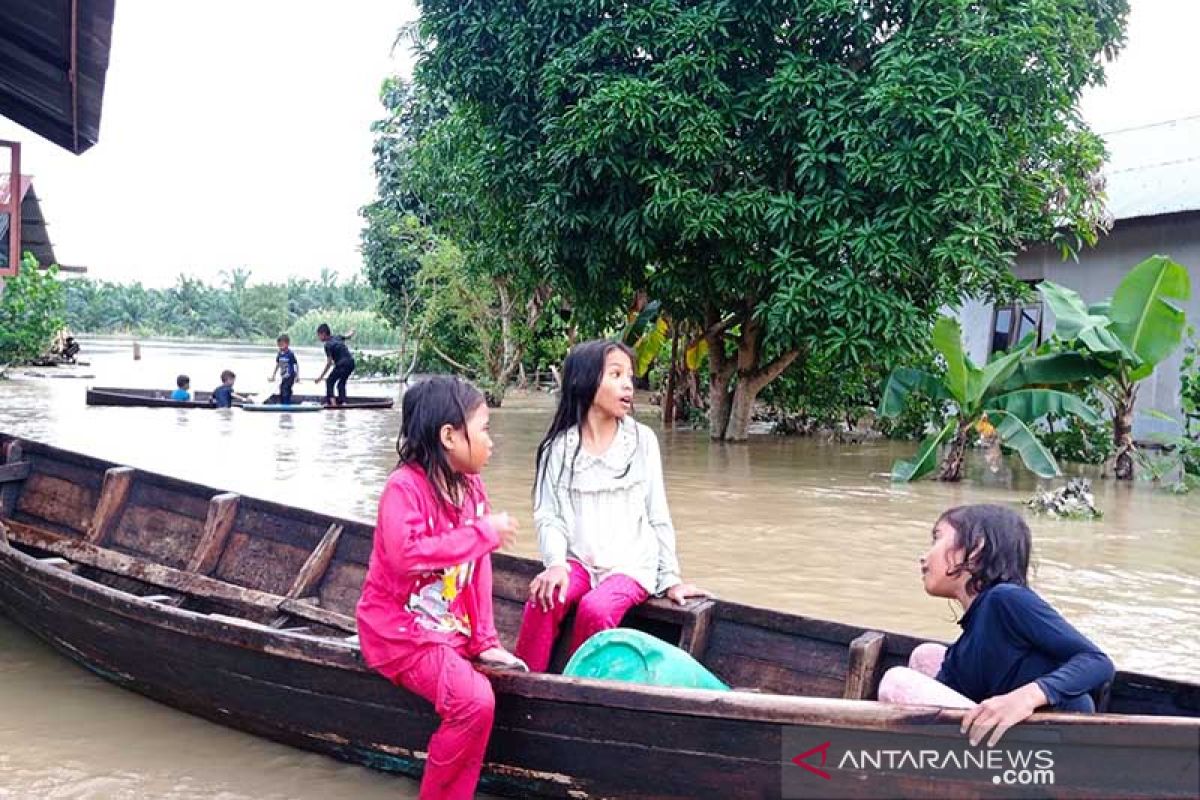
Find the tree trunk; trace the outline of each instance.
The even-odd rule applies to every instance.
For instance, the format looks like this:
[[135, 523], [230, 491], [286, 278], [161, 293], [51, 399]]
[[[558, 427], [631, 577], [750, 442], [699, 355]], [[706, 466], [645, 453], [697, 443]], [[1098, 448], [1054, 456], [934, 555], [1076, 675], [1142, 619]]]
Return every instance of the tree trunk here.
[[719, 373], [714, 372], [710, 378], [709, 393], [709, 420], [710, 438], [715, 441], [724, 440], [729, 423], [732, 407], [732, 395], [729, 388], [732, 376], [732, 368]]
[[1113, 403], [1114, 476], [1119, 480], [1132, 480], [1134, 476], [1134, 462], [1133, 458], [1134, 446], [1132, 432], [1136, 394], [1136, 387], [1121, 383]]
[[672, 339], [670, 358], [670, 363], [661, 403], [662, 423], [666, 426], [673, 425], [675, 421], [676, 397], [676, 380], [678, 369], [678, 354], [680, 334], [677, 328]]
[[706, 312], [704, 337], [708, 343], [708, 353], [710, 372], [708, 413], [710, 438], [715, 441], [724, 440], [730, 417], [732, 397], [730, 387], [737, 364], [725, 354], [724, 327], [719, 314], [715, 308], [711, 307]]
[[949, 450], [940, 465], [936, 476], [937, 480], [947, 482], [956, 482], [961, 481], [966, 454], [966, 450], [971, 424], [971, 420], [960, 421], [955, 437], [951, 442]]
[[748, 438], [748, 428], [752, 418], [753, 408], [758, 392], [750, 381], [739, 380], [734, 389], [728, 426], [726, 432], [726, 440], [734, 442], [745, 442]]

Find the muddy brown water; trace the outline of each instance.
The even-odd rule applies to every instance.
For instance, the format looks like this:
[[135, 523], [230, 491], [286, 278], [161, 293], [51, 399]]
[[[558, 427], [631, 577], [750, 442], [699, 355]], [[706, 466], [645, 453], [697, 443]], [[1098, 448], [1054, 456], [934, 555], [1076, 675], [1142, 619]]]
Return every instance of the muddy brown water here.
[[[742, 446], [712, 445], [701, 432], [661, 432], [669, 497], [686, 577], [732, 600], [879, 628], [945, 639], [955, 636], [954, 609], [923, 594], [915, 564], [937, 515], [949, 505], [983, 501], [1016, 504], [1031, 492], [1036, 481], [1008, 466], [995, 475], [973, 462], [970, 479], [959, 485], [892, 485], [886, 478], [892, 459], [912, 454], [910, 444], [881, 442], [853, 445], [763, 435]], [[265, 348], [143, 343], [141, 361], [133, 361], [129, 342], [85, 342], [90, 366], [48, 374], [91, 374], [93, 379], [15, 375], [0, 384], [0, 430], [233, 491], [356, 518], [371, 519], [381, 484], [394, 464], [398, 411], [342, 412], [291, 416], [204, 410], [89, 408], [83, 403], [86, 384], [172, 388], [177, 372], [189, 373], [194, 388], [212, 389], [224, 367], [238, 372], [238, 390], [270, 391], [271, 351]], [[416, 784], [248, 736], [186, 715], [110, 685], [57, 655], [10, 621], [0, 618], [0, 798], [246, 798], [415, 797]], [[1125, 668], [1200, 682], [1200, 496], [1173, 496], [1146, 484], [1120, 485], [1110, 481], [1095, 483], [1104, 519], [1088, 523], [1031, 518], [1035, 537], [1036, 589]], [[485, 475], [495, 508], [518, 514], [522, 526], [519, 554], [535, 554], [529, 498], [533, 450], [550, 417], [549, 396], [514, 396], [492, 416], [496, 453]], [[323, 361], [316, 350], [300, 350], [302, 374], [315, 375]], [[396, 386], [359, 384], [353, 393], [391, 395]], [[654, 425], [653, 409], [640, 409], [644, 420]]]

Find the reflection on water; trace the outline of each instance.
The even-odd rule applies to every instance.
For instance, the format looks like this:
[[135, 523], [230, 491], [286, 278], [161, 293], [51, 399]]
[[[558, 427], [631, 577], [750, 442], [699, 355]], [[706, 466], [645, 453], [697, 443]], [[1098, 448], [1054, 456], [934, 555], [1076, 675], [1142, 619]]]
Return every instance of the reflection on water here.
[[[703, 434], [677, 431], [662, 434], [668, 488], [685, 574], [729, 599], [860, 624], [942, 638], [956, 635], [952, 609], [922, 594], [915, 563], [938, 513], [963, 502], [1015, 503], [1035, 485], [1025, 473], [975, 471], [969, 483], [893, 485], [886, 479], [893, 457], [911, 454], [912, 445], [885, 442], [846, 447], [808, 439], [760, 438], [745, 446], [712, 445]], [[86, 408], [83, 381], [20, 378], [0, 384], [0, 430], [242, 493], [351, 517], [371, 520], [381, 483], [394, 465], [398, 411], [357, 411], [291, 415], [199, 410]], [[1200, 681], [1200, 497], [1181, 497], [1105, 480], [1094, 487], [1105, 519], [1089, 522], [1034, 520], [1036, 588], [1126, 668]], [[0, 708], [41, 695], [46, 736], [40, 746], [0, 721], [0, 786], [57, 786], [54, 736], [75, 736], [73, 724], [44, 710], [80, 692], [106, 696], [105, 717], [119, 717], [133, 739], [163, 713], [200, 742], [248, 753], [245, 737], [189, 719], [95, 681], [0, 624], [0, 648], [22, 647], [22, 659], [0, 682]], [[143, 360], [133, 362], [128, 344], [86, 344], [95, 384], [170, 388], [178, 372], [190, 373], [194, 389], [215, 386], [224, 367], [239, 373], [237, 391], [267, 393], [273, 349], [247, 347], [143, 346]], [[535, 554], [529, 496], [534, 448], [550, 417], [549, 397], [514, 397], [492, 416], [496, 454], [486, 476], [496, 510], [510, 510], [522, 521], [521, 554]], [[326, 797], [334, 775], [344, 791], [372, 797], [377, 777], [279, 747], [268, 757], [301, 771], [309, 764], [325, 765], [330, 783], [297, 780], [288, 797]], [[196, 765], [159, 758], [152, 778], [134, 761], [126, 765], [161, 797], [208, 797], [211, 792], [187, 788]], [[231, 784], [227, 797], [272, 797], [278, 787], [258, 792], [258, 770], [247, 758], [244, 776], [222, 766], [214, 786]], [[114, 780], [105, 760], [79, 748], [80, 780]], [[308, 375], [323, 362], [316, 349], [297, 352]], [[397, 387], [352, 385], [355, 394], [392, 394]], [[84, 790], [73, 798], [122, 796], [117, 782], [112, 792]], [[31, 748], [24, 766], [9, 766], [20, 747]], [[47, 684], [43, 678], [49, 668], [73, 679]], [[11, 770], [23, 770], [33, 777], [5, 780]], [[384, 779], [384, 786], [412, 788], [408, 782]], [[160, 746], [152, 733], [143, 752]]]

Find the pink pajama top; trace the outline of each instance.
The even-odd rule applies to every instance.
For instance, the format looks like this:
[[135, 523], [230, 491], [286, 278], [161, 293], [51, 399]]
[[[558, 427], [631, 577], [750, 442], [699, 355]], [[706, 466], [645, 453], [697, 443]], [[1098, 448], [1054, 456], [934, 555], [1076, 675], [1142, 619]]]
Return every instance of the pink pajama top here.
[[[461, 508], [441, 501], [422, 469], [416, 465], [404, 465], [391, 473], [381, 497], [369, 566], [356, 613], [360, 644], [364, 660], [373, 668], [408, 659], [421, 645], [439, 643], [466, 650], [469, 657], [499, 644], [491, 612], [491, 552], [500, 546], [500, 536], [483, 518], [491, 511], [483, 483], [478, 476], [468, 476], [468, 490]], [[486, 586], [486, 598], [477, 590]]]

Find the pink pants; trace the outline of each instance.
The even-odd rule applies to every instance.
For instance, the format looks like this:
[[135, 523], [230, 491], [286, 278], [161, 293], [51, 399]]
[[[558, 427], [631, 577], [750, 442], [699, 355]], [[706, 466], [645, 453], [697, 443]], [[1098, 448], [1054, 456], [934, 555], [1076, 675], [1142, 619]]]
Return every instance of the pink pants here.
[[395, 683], [432, 702], [442, 722], [429, 741], [427, 762], [420, 787], [420, 800], [469, 800], [474, 797], [493, 721], [495, 702], [492, 687], [486, 678], [475, 669], [462, 651], [444, 643], [421, 646], [415, 657], [404, 659], [403, 668], [392, 673], [386, 665], [378, 670]]
[[608, 576], [595, 589], [591, 588], [590, 575], [581, 563], [569, 560], [570, 577], [565, 604], [556, 602], [551, 610], [543, 611], [532, 598], [525, 605], [515, 655], [523, 659], [532, 671], [545, 672], [549, 666], [554, 644], [564, 619], [572, 607], [578, 606], [568, 653], [568, 658], [591, 636], [600, 631], [616, 627], [629, 609], [645, 601], [649, 596], [647, 591], [632, 578], [618, 574]]

